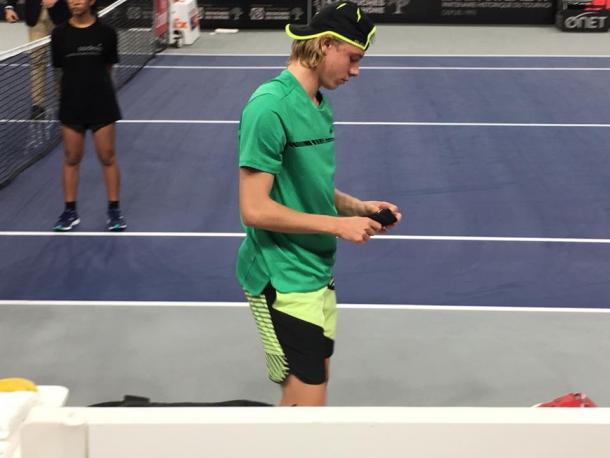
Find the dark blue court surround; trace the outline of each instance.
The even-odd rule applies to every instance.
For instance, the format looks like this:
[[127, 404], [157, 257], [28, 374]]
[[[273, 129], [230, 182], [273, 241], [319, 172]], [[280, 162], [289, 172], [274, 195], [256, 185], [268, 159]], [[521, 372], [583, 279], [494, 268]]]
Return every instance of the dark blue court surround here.
[[[608, 238], [610, 219], [609, 171], [607, 165], [608, 127], [440, 126], [337, 125], [337, 187], [362, 198], [392, 200], [400, 205], [407, 218], [393, 233], [407, 235], [580, 238]], [[336, 273], [341, 303], [369, 303], [557, 307], [610, 307], [608, 245], [566, 243], [376, 240], [362, 247], [341, 243]], [[232, 272], [239, 238], [0, 236], [0, 299], [83, 300], [243, 301]], [[359, 78], [330, 95], [338, 121], [520, 123], [607, 123], [610, 118], [606, 71], [400, 70], [363, 70]], [[123, 175], [122, 199], [131, 232], [241, 232], [237, 208], [236, 124], [155, 123], [120, 123], [118, 130], [118, 155]], [[280, 70], [210, 70], [149, 68], [140, 73], [120, 94], [125, 120], [238, 120], [244, 102], [257, 85]], [[61, 209], [61, 151], [60, 147], [0, 192], [0, 231], [48, 231]], [[363, 65], [608, 67], [610, 59], [440, 58], [365, 58]], [[79, 207], [83, 222], [78, 231], [104, 231], [105, 195], [99, 168], [89, 143], [82, 170]], [[283, 65], [283, 57], [201, 57], [161, 56], [150, 65]]]
[[[435, 70], [363, 70], [359, 78], [342, 87], [331, 96], [337, 121], [387, 121], [543, 123], [599, 123], [608, 118], [606, 91], [607, 71]], [[243, 105], [257, 85], [278, 73], [280, 69], [181, 69], [149, 68], [139, 75], [137, 84], [132, 84], [122, 92], [123, 110], [129, 119], [193, 119], [238, 120]], [[609, 59], [575, 59], [570, 66], [565, 63], [566, 59], [534, 60], [527, 65], [525, 60], [508, 59], [509, 65], [493, 57], [486, 65], [482, 58], [466, 58], [466, 63], [457, 64], [456, 58], [443, 59], [434, 58], [424, 66], [547, 67], [609, 67]], [[253, 65], [252, 58], [236, 58], [177, 56], [156, 58], [150, 66], [180, 65], [185, 66], [232, 66]], [[425, 61], [419, 58], [367, 58], [363, 59], [363, 66], [423, 66]], [[286, 58], [264, 58], [258, 65], [284, 65]]]
[[[607, 307], [610, 246], [497, 242], [375, 240], [362, 247], [341, 242], [336, 273], [339, 301], [343, 303], [498, 306], [519, 307]], [[234, 277], [234, 257], [241, 238], [135, 237], [0, 237], [0, 250], [5, 253], [0, 268], [2, 300], [203, 301], [244, 301]]]

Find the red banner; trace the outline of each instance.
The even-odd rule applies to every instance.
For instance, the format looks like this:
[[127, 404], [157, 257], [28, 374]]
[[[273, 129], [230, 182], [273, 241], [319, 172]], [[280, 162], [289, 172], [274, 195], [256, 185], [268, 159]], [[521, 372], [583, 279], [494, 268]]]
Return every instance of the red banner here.
[[156, 0], [155, 5], [155, 33], [156, 37], [160, 37], [168, 32], [169, 22], [169, 9], [168, 0]]

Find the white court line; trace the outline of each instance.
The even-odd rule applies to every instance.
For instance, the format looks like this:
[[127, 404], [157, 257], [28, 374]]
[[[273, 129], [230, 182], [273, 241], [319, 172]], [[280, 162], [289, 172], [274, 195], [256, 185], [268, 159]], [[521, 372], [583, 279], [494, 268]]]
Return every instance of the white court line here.
[[[403, 70], [426, 71], [610, 71], [610, 67], [482, 67], [444, 66], [361, 66], [359, 70]], [[166, 65], [148, 65], [144, 68], [151, 69], [203, 70], [278, 70], [285, 69], [285, 66], [186, 66], [182, 65], [178, 66]]]
[[[365, 310], [394, 310], [433, 311], [510, 312], [563, 313], [610, 314], [610, 309], [586, 308], [518, 307], [471, 306], [453, 305], [427, 305], [405, 304], [338, 304], [338, 308], [342, 309]], [[188, 307], [211, 308], [245, 308], [249, 305], [245, 302], [222, 302], [188, 301], [81, 301], [59, 300], [0, 300], [0, 306], [47, 306], [51, 307], [56, 306], [117, 307]]]
[[[610, 124], [566, 123], [496, 123], [456, 122], [395, 122], [373, 121], [335, 121], [334, 125], [357, 126], [443, 126], [466, 127], [552, 127], [589, 128], [605, 128], [610, 127]], [[118, 123], [131, 124], [129, 123], [156, 124], [239, 124], [239, 120], [122, 120]], [[19, 121], [23, 123], [28, 121]]]
[[162, 52], [157, 55], [160, 57], [183, 56], [206, 57], [283, 57], [288, 58], [290, 54], [282, 53], [274, 53], [252, 54], [226, 53], [186, 53]]
[[[361, 66], [360, 70], [454, 70], [507, 71], [610, 71], [610, 67], [475, 67], [453, 66]], [[160, 65], [147, 65], [146, 68], [165, 69], [208, 69], [213, 70], [236, 69], [245, 70], [272, 69], [276, 70], [285, 68], [285, 66], [214, 66], [210, 65], [204, 66], [182, 66]]]
[[[244, 238], [246, 233], [222, 232], [92, 232], [64, 232], [42, 231], [1, 231], [0, 237], [116, 237], [166, 237], [189, 238]], [[376, 235], [370, 240], [404, 240], [427, 241], [451, 241], [529, 243], [600, 244], [610, 244], [610, 239], [586, 238], [556, 238], [534, 237], [496, 237], [474, 236], [432, 236], [410, 235]]]
[[62, 237], [176, 237], [225, 238], [241, 238], [245, 237], [245, 233], [200, 232], [111, 232], [107, 231], [103, 232], [97, 232], [93, 231], [89, 232], [78, 232], [32, 231], [1, 231], [0, 236], [4, 236], [47, 237], [51, 236]]
[[463, 122], [392, 122], [360, 121], [339, 121], [334, 123], [335, 125], [366, 126], [374, 126], [378, 125], [387, 126], [445, 126], [468, 127], [593, 127], [597, 128], [604, 127], [610, 127], [610, 124], [562, 123], [515, 123]]
[[[418, 122], [354, 121], [336, 121], [333, 125], [354, 126], [436, 126], [461, 127], [519, 127], [536, 128], [540, 127], [555, 128], [609, 128], [610, 124], [592, 123], [504, 123], [482, 122]], [[202, 124], [235, 125], [239, 124], [239, 120], [196, 120], [192, 119], [170, 120], [120, 120], [116, 123], [123, 124]], [[54, 120], [30, 120], [0, 119], [0, 123], [57, 123], [60, 121]]]
[[203, 69], [210, 70], [219, 70], [232, 69], [236, 70], [269, 69], [278, 70], [287, 68], [284, 66], [186, 66], [182, 65], [178, 66], [170, 65], [146, 65], [145, 68], [148, 69], [188, 69], [199, 70]]
[[[430, 57], [434, 58], [439, 57], [456, 57], [511, 58], [609, 58], [609, 55], [575, 55], [571, 54], [565, 55], [546, 55], [542, 54], [538, 55], [526, 54], [402, 54], [367, 54], [365, 58], [388, 57], [412, 57], [425, 58]], [[172, 56], [186, 56], [219, 57], [283, 57], [287, 58], [290, 56], [286, 53], [271, 53], [253, 54], [231, 53], [180, 53], [169, 52], [158, 54], [163, 57]]]
[[118, 121], [118, 123], [129, 124], [144, 124], [148, 123], [153, 124], [239, 124], [239, 120], [131, 120], [127, 120], [123, 119]]

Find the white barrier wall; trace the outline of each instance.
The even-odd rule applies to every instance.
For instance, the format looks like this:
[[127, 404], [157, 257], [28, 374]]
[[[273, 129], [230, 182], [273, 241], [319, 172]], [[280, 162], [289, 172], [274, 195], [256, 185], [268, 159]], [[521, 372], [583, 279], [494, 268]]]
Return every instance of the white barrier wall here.
[[23, 426], [21, 441], [21, 458], [237, 458], [266, 458], [279, 457], [302, 458], [374, 458], [378, 457], [475, 458], [610, 458], [610, 408], [340, 408], [219, 408], [208, 408], [34, 408]]

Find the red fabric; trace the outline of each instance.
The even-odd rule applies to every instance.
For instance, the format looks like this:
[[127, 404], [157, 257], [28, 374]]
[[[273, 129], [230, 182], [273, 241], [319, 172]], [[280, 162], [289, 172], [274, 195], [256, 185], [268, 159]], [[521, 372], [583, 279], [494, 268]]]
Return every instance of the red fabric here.
[[597, 406], [586, 394], [580, 393], [569, 393], [554, 399], [554, 400], [536, 405], [536, 407], [578, 407], [580, 408], [597, 407]]
[[610, 8], [610, 0], [590, 0], [589, 4], [585, 7], [585, 10], [590, 11], [597, 11]]

